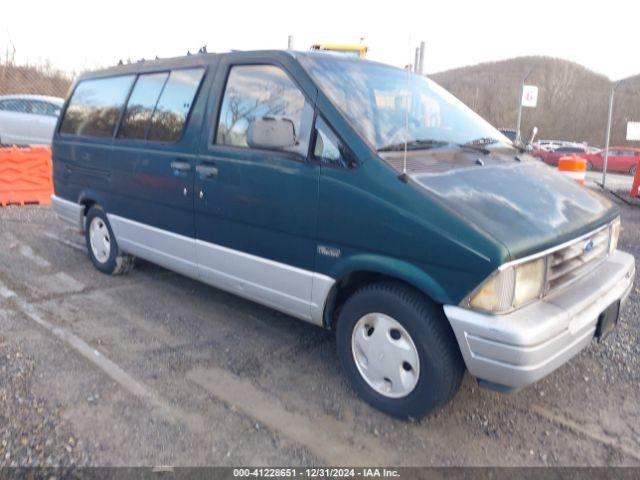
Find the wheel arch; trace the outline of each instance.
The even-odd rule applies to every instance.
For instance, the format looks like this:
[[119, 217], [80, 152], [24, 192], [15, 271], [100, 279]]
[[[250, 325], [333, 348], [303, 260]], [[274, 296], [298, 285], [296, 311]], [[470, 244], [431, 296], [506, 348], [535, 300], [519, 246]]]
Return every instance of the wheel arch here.
[[441, 285], [432, 278], [427, 272], [408, 262], [384, 257], [353, 259], [333, 276], [336, 280], [329, 292], [326, 299], [323, 312], [323, 327], [331, 329], [334, 325], [343, 304], [353, 293], [363, 286], [380, 281], [393, 281], [404, 284], [420, 292], [432, 301], [438, 304], [450, 303], [449, 297]]
[[[85, 218], [90, 208], [95, 205], [104, 205], [101, 201], [101, 195], [96, 192], [84, 190], [78, 195], [78, 204], [82, 205], [83, 209], [82, 214]], [[85, 226], [85, 222], [83, 219], [82, 224], [82, 230], [84, 231]]]

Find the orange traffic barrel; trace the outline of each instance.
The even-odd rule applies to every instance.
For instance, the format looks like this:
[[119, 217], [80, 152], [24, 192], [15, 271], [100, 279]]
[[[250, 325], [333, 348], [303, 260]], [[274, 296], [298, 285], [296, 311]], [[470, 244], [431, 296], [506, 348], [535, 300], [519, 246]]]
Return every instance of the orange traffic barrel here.
[[585, 184], [587, 161], [580, 157], [574, 155], [570, 156], [561, 157], [558, 162], [558, 170], [564, 175], [574, 180], [581, 185]]

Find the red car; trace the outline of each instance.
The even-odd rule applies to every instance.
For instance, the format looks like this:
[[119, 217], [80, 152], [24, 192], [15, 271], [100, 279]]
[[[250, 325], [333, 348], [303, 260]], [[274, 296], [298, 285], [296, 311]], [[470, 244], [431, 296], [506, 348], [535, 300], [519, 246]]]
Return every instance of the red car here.
[[547, 151], [542, 149], [534, 150], [532, 153], [533, 156], [543, 161], [549, 165], [554, 166], [558, 166], [558, 161], [561, 157], [566, 156], [576, 155], [586, 159], [588, 156], [586, 148], [576, 146], [560, 147], [552, 151]]
[[[640, 149], [627, 147], [610, 147], [607, 166], [607, 171], [612, 172], [620, 172], [635, 175], [638, 163], [640, 159]], [[595, 169], [602, 170], [604, 162], [604, 150], [596, 154], [579, 155], [588, 161], [587, 168], [591, 170]]]

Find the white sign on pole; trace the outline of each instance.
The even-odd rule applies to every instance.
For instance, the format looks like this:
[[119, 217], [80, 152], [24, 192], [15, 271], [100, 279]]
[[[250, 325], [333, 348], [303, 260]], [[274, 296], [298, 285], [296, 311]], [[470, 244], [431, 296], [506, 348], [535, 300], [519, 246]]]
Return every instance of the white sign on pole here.
[[627, 128], [626, 139], [629, 141], [640, 141], [640, 122], [630, 121], [627, 124]]
[[537, 107], [538, 90], [537, 86], [528, 85], [524, 85], [522, 91], [522, 106], [527, 107]]

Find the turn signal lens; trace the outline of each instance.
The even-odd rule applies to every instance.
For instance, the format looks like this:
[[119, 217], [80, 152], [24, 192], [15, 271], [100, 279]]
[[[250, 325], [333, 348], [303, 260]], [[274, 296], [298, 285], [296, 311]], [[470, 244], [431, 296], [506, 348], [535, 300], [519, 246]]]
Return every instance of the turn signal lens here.
[[620, 218], [618, 218], [612, 222], [610, 229], [609, 253], [613, 253], [617, 248], [620, 233], [621, 229], [621, 223]]
[[545, 257], [507, 268], [497, 272], [484, 283], [470, 300], [470, 307], [495, 313], [508, 311], [519, 307], [540, 296], [543, 292], [546, 264]]
[[484, 283], [470, 301], [470, 305], [477, 309], [495, 312], [505, 311], [510, 309], [512, 304], [515, 280], [515, 268], [508, 268], [495, 274]]

